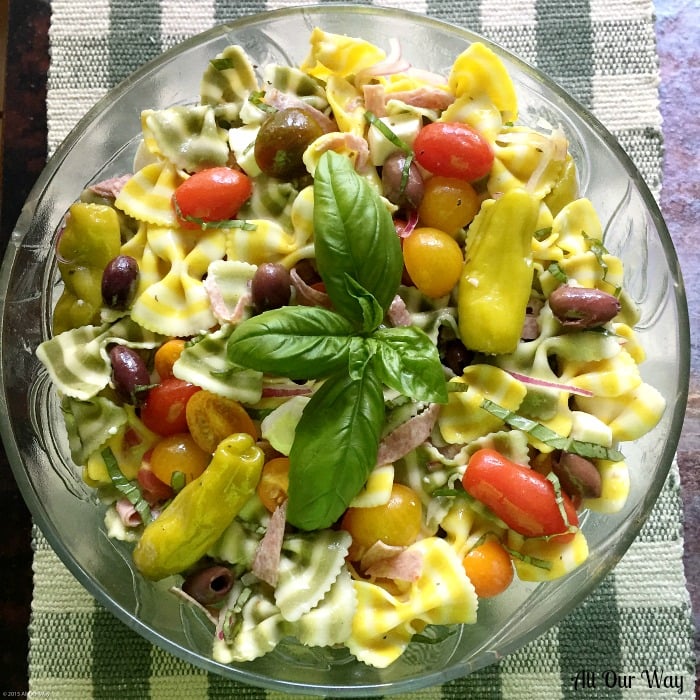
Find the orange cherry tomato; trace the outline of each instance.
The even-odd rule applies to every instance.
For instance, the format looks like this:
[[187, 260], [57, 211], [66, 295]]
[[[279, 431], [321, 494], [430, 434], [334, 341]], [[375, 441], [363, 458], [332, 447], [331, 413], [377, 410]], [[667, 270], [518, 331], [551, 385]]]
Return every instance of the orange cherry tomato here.
[[209, 463], [211, 456], [199, 448], [192, 438], [188, 433], [181, 433], [165, 437], [154, 446], [150, 459], [150, 469], [157, 478], [165, 484], [173, 485], [173, 475], [179, 472], [183, 474], [185, 484], [191, 482], [204, 472]]
[[424, 187], [424, 195], [418, 210], [421, 225], [439, 229], [454, 237], [459, 231], [470, 223], [478, 211], [480, 206], [479, 196], [471, 184], [463, 180], [439, 176], [435, 176], [426, 180]]
[[461, 179], [471, 182], [486, 176], [492, 168], [494, 156], [490, 145], [481, 134], [466, 124], [451, 122], [432, 122], [421, 129], [414, 140], [413, 147], [416, 161], [427, 170], [435, 175]]
[[288, 457], [278, 457], [267, 461], [263, 467], [260, 480], [257, 487], [257, 493], [261, 501], [267, 510], [272, 513], [286, 500], [288, 492], [289, 482], [289, 467], [290, 463]]
[[421, 227], [413, 230], [403, 241], [403, 253], [405, 269], [414, 285], [425, 295], [432, 298], [438, 298], [450, 293], [459, 281], [464, 265], [464, 260], [461, 248], [453, 238], [443, 231], [428, 227]]
[[546, 477], [534, 470], [511, 461], [492, 449], [485, 448], [477, 451], [471, 456], [462, 480], [465, 491], [487, 506], [514, 531], [526, 537], [557, 537], [558, 542], [567, 542], [574, 538], [574, 533], [568, 532], [569, 525], [578, 527], [578, 516], [570, 498], [562, 491], [562, 496], [567, 522], [563, 519], [557, 500], [554, 486]]
[[206, 223], [233, 219], [242, 205], [249, 199], [252, 193], [252, 180], [244, 173], [235, 169], [222, 166], [207, 169], [195, 173], [178, 186], [173, 196], [173, 206], [182, 227], [193, 229], [201, 228], [201, 222]]
[[173, 366], [180, 356], [185, 347], [185, 340], [178, 338], [173, 338], [162, 344], [156, 351], [154, 357], [154, 367], [161, 380], [172, 377], [173, 375]]
[[201, 391], [200, 387], [173, 377], [164, 379], [157, 385], [149, 390], [142, 406], [140, 414], [141, 419], [148, 429], [160, 435], [165, 436], [187, 431], [186, 408], [188, 402], [192, 396]]
[[514, 575], [512, 562], [510, 556], [497, 539], [490, 538], [468, 552], [463, 560], [463, 566], [467, 575], [472, 583], [478, 596], [485, 598], [493, 597], [503, 592], [510, 586]]
[[210, 454], [214, 452], [221, 441], [234, 433], [247, 433], [258, 439], [259, 435], [256, 425], [240, 403], [205, 390], [193, 396], [187, 404], [186, 413], [186, 424], [193, 438], [202, 450]]

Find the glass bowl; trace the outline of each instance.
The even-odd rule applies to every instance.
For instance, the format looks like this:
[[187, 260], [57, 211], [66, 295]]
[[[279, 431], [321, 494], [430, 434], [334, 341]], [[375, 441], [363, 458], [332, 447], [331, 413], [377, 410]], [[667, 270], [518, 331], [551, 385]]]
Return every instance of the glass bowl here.
[[552, 81], [502, 49], [487, 42], [503, 60], [517, 87], [522, 122], [534, 125], [540, 117], [563, 128], [578, 166], [581, 193], [592, 200], [604, 225], [606, 247], [625, 262], [627, 288], [643, 312], [637, 331], [648, 357], [641, 367], [643, 378], [661, 391], [668, 407], [658, 426], [638, 442], [623, 446], [632, 471], [631, 493], [624, 509], [613, 516], [586, 515], [584, 529], [591, 550], [588, 561], [563, 579], [539, 585], [516, 583], [494, 603], [481, 603], [478, 623], [461, 629], [437, 645], [411, 645], [403, 657], [383, 671], [358, 663], [345, 650], [311, 649], [286, 641], [273, 652], [253, 662], [226, 666], [211, 660], [212, 631], [188, 607], [134, 571], [128, 545], [108, 539], [103, 522], [103, 510], [71, 461], [57, 397], [34, 351], [48, 336], [58, 280], [54, 250], [55, 238], [65, 212], [87, 183], [129, 172], [140, 135], [139, 112], [197, 100], [200, 78], [207, 61], [232, 42], [242, 45], [258, 66], [273, 62], [297, 64], [308, 54], [308, 36], [313, 27], [364, 38], [385, 48], [389, 37], [412, 38], [403, 42], [405, 57], [421, 68], [444, 73], [468, 43], [485, 40], [469, 31], [404, 11], [356, 6], [329, 5], [268, 12], [218, 26], [177, 46], [145, 66], [105, 97], [84, 117], [53, 156], [30, 195], [8, 247], [0, 283], [2, 303], [0, 353], [2, 364], [0, 406], [2, 435], [17, 482], [38, 526], [63, 562], [92, 595], [124, 623], [155, 644], [204, 669], [238, 681], [281, 691], [360, 697], [414, 690], [466, 675], [505, 656], [554, 625], [587, 596], [620, 559], [643, 525], [666, 479], [679, 438], [688, 390], [689, 342], [687, 311], [677, 258], [657, 205], [641, 177], [613, 137], [587, 112]]

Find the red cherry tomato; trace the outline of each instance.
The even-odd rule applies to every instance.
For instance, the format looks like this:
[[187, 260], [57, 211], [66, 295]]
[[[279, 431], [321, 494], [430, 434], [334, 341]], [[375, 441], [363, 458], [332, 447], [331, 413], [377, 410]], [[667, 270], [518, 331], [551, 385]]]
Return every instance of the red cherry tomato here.
[[164, 502], [174, 496], [174, 491], [171, 486], [163, 482], [146, 466], [142, 466], [137, 473], [137, 479], [143, 498], [151, 505]]
[[174, 377], [165, 379], [159, 384], [149, 390], [141, 409], [140, 417], [147, 428], [161, 436], [167, 436], [187, 431], [186, 406], [191, 396], [198, 392], [201, 388]]
[[422, 128], [418, 133], [413, 144], [416, 161], [427, 170], [435, 175], [464, 180], [471, 182], [480, 179], [490, 172], [494, 158], [490, 144], [476, 131], [466, 124], [447, 122], [433, 122]]
[[557, 542], [566, 542], [571, 540], [575, 534], [567, 532], [568, 525], [578, 526], [577, 513], [569, 497], [561, 492], [568, 523], [564, 522], [557, 502], [553, 484], [538, 472], [509, 460], [494, 450], [480, 449], [472, 455], [462, 480], [466, 492], [487, 506], [514, 531], [526, 537], [557, 536]]
[[195, 229], [201, 226], [195, 219], [205, 222], [212, 222], [233, 219], [240, 208], [252, 194], [252, 181], [244, 172], [221, 166], [199, 171], [179, 185], [173, 196], [173, 206], [183, 227]]

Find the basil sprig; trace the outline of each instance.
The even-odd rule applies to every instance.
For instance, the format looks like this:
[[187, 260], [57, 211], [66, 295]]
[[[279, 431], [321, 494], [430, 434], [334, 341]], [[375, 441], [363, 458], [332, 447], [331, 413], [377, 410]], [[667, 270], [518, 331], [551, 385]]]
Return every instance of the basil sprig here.
[[388, 328], [381, 326], [400, 283], [403, 262], [400, 244], [391, 216], [378, 193], [354, 171], [347, 157], [328, 151], [319, 159], [314, 180], [314, 238], [317, 267], [333, 305], [333, 310], [302, 306], [288, 306], [268, 311], [244, 321], [232, 332], [227, 345], [228, 359], [238, 365], [295, 379], [323, 379], [323, 383], [308, 402], [298, 424], [291, 452], [287, 520], [300, 529], [311, 530], [329, 527], [340, 517], [376, 465], [379, 442], [385, 419], [383, 388], [384, 384], [417, 401], [446, 403], [446, 384], [437, 349], [424, 332], [415, 327]]
[[321, 156], [314, 175], [314, 208], [315, 252], [318, 271], [335, 310], [364, 331], [371, 331], [381, 323], [401, 281], [403, 262], [400, 243], [391, 216], [382, 200], [366, 180], [357, 175], [346, 157], [330, 151]]

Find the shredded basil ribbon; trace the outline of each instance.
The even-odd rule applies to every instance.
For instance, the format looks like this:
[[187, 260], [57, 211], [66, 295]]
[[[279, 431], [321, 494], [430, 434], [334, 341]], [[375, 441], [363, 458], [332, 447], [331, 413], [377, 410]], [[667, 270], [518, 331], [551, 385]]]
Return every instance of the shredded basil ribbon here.
[[548, 268], [548, 272], [558, 281], [563, 284], [564, 284], [568, 281], [568, 277], [557, 262], [552, 262]]
[[231, 219], [212, 221], [207, 221], [204, 219], [197, 217], [183, 215], [176, 198], [173, 196], [173, 204], [177, 217], [182, 220], [199, 225], [204, 230], [220, 228], [235, 228], [250, 231], [257, 230], [257, 225], [247, 220]]
[[519, 552], [506, 546], [501, 543], [504, 548], [512, 558], [515, 558], [527, 564], [546, 570], [551, 570], [552, 566], [552, 562], [527, 555]]
[[582, 235], [585, 241], [588, 243], [589, 249], [594, 255], [603, 272], [602, 280], [605, 280], [608, 272], [608, 266], [603, 257], [605, 254], [609, 254], [609, 252], [601, 241], [588, 235], [585, 231], [582, 231]]
[[399, 191], [402, 195], [407, 187], [410, 175], [410, 168], [414, 158], [412, 148], [389, 128], [384, 122], [369, 111], [365, 111], [364, 115], [366, 120], [380, 131], [381, 134], [395, 146], [403, 151], [406, 155], [402, 169], [402, 174]]
[[480, 407], [499, 418], [512, 427], [521, 430], [526, 433], [555, 449], [560, 449], [586, 458], [603, 459], [615, 462], [624, 461], [624, 455], [616, 449], [593, 443], [562, 436], [542, 424], [522, 416], [503, 407], [485, 398]]
[[108, 447], [102, 450], [101, 454], [104, 461], [113, 486], [123, 495], [129, 500], [139, 514], [144, 524], [148, 524], [152, 519], [151, 512], [147, 502], [143, 498], [139, 489], [134, 481], [129, 481], [124, 475], [120, 469], [111, 448]]

